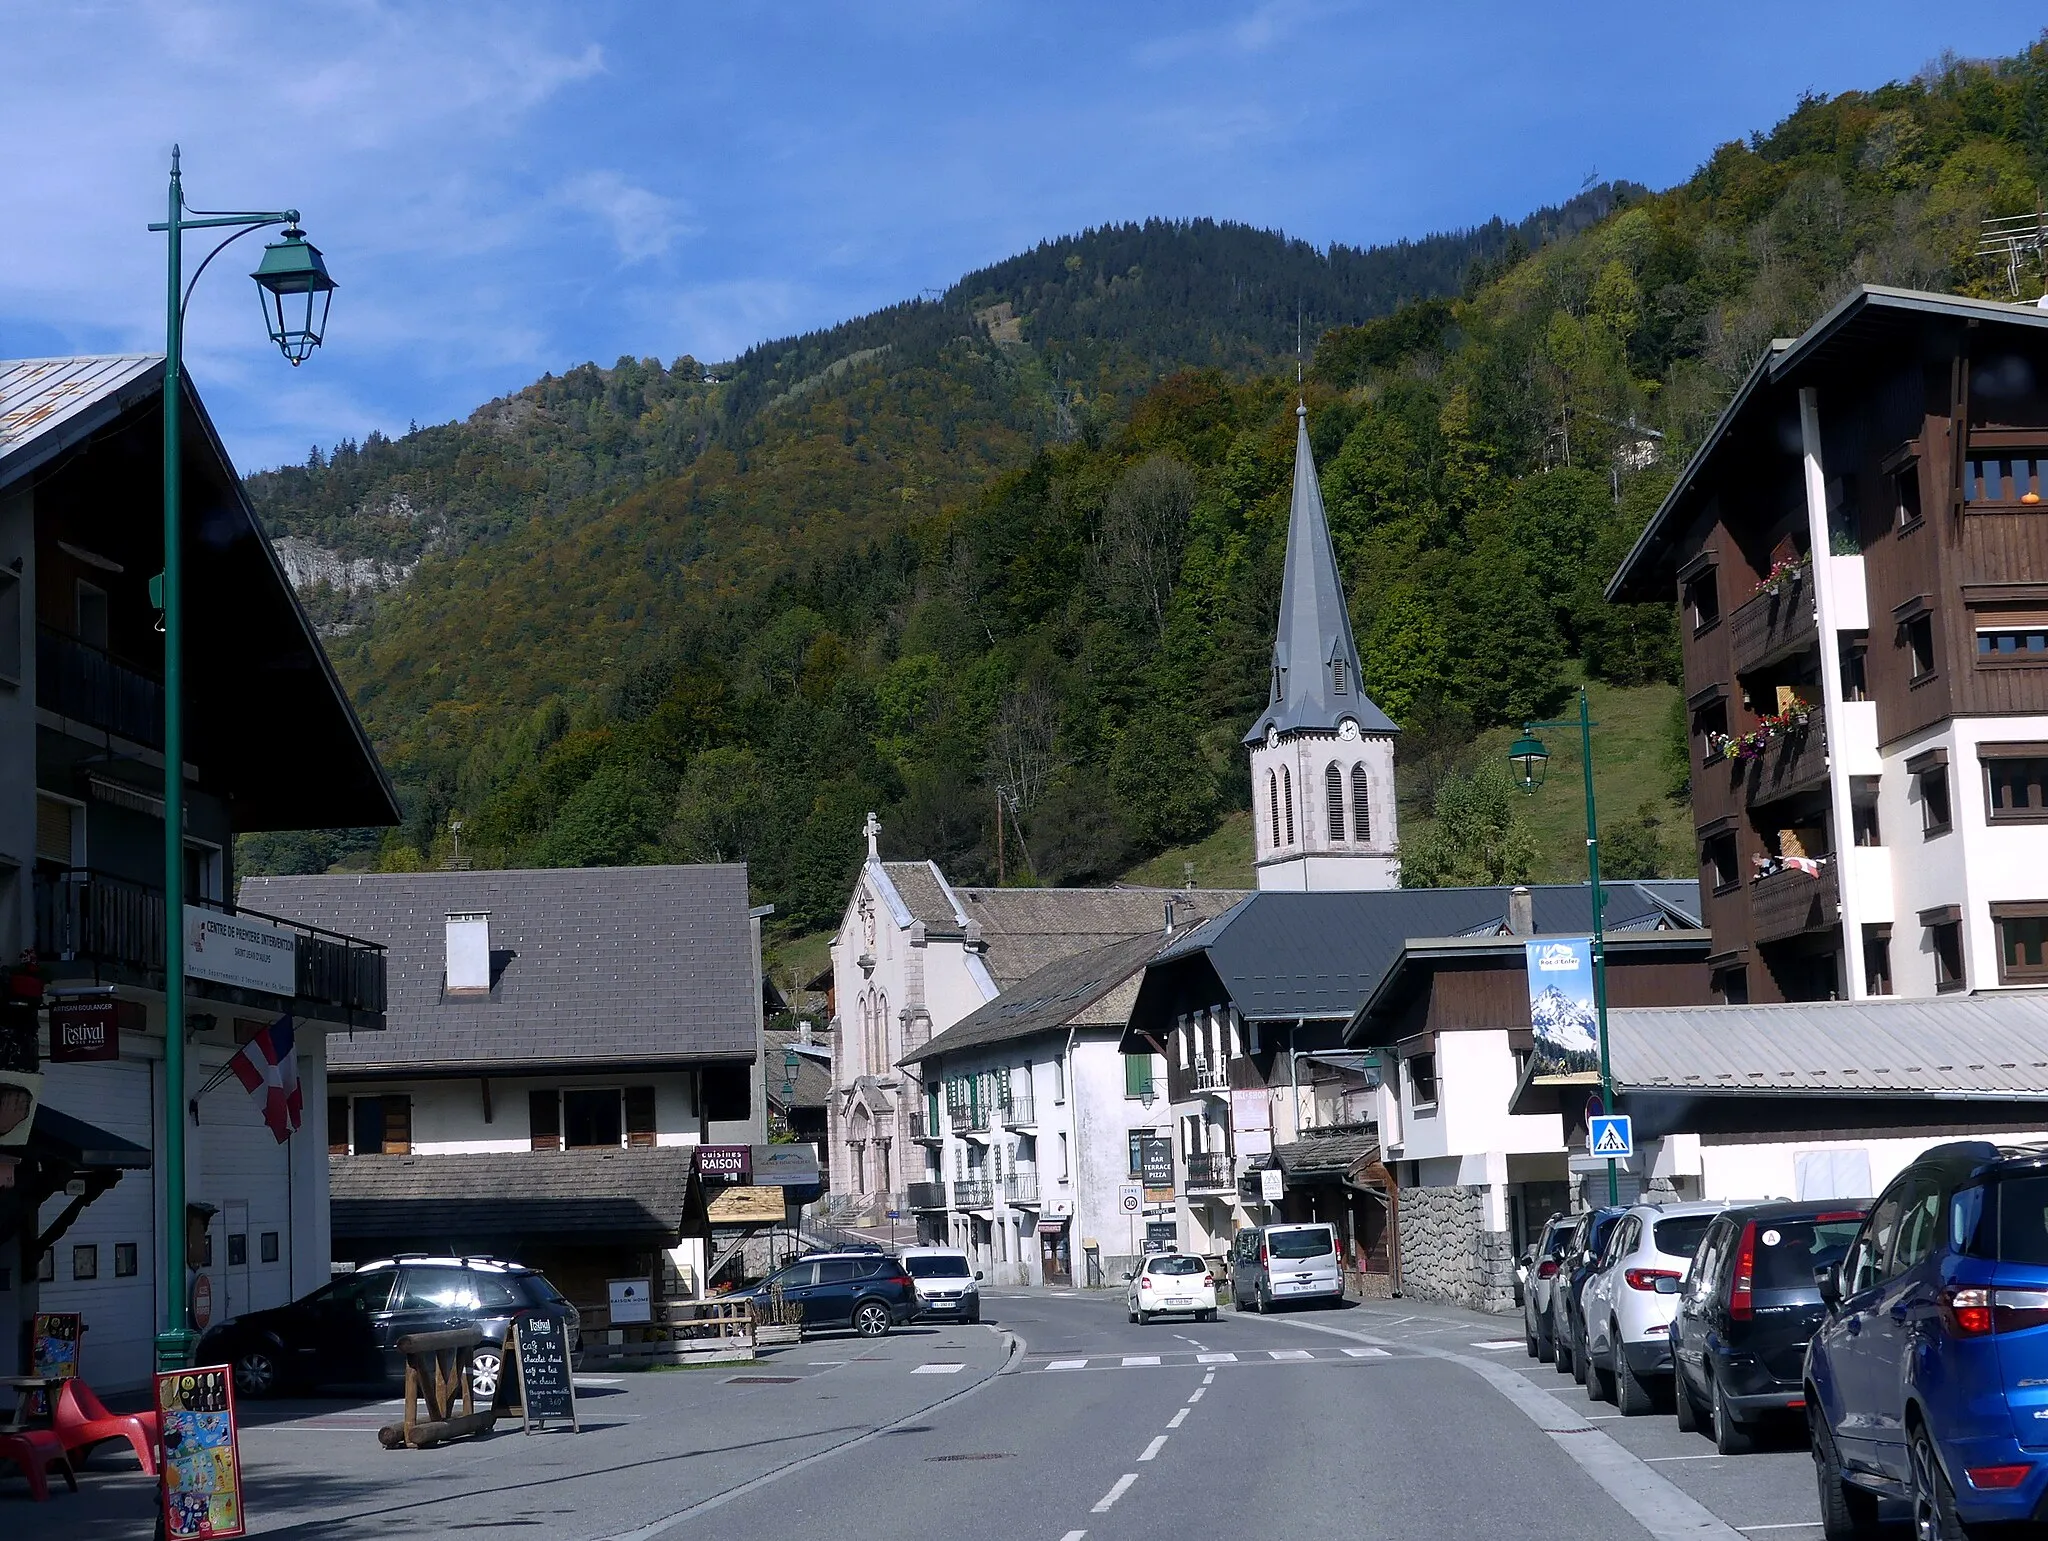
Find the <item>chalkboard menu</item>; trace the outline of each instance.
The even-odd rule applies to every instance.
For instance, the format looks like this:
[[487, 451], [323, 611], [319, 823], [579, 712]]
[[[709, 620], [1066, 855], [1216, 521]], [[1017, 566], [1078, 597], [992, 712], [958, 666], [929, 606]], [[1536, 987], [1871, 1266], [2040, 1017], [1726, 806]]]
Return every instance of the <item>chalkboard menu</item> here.
[[514, 1338], [525, 1431], [549, 1419], [568, 1420], [579, 1433], [566, 1323], [557, 1317], [525, 1314], [514, 1319]]

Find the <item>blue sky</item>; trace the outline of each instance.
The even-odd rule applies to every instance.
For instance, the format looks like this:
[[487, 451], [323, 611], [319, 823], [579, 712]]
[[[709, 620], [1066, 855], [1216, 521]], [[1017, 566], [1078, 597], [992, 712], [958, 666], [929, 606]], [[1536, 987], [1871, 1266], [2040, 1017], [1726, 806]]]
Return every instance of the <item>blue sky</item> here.
[[198, 383], [244, 469], [303, 458], [308, 444], [457, 417], [547, 371], [628, 354], [724, 360], [759, 339], [829, 324], [954, 279], [1054, 234], [1143, 215], [1231, 217], [1315, 241], [1368, 244], [1509, 215], [1571, 195], [1590, 172], [1663, 186], [1685, 177], [1717, 143], [1771, 124], [1798, 98], [1910, 76], [1937, 53], [2010, 54], [2040, 34], [2039, 4], [1732, 3], [1715, 6], [1340, 3], [1336, 0], [1114, 5], [910, 0], [878, 5], [362, 0], [0, 0], [0, 141], [12, 147], [0, 265], [0, 356], [161, 348], [161, 249], [143, 227], [161, 212], [168, 145], [183, 142], [189, 201], [204, 208], [298, 205], [340, 284], [327, 349], [293, 372], [262, 341], [246, 259], [210, 269], [194, 304], [190, 350]]

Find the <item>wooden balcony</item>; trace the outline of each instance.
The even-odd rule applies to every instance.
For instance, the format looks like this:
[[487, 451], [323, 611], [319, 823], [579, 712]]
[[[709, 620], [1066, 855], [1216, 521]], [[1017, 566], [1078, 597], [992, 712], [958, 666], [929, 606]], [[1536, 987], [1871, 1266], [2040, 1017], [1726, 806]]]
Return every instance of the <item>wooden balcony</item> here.
[[1231, 1087], [1227, 1060], [1212, 1060], [1198, 1056], [1189, 1075], [1190, 1084], [1195, 1091], [1203, 1093], [1228, 1093]]
[[1810, 575], [1802, 574], [1778, 594], [1758, 594], [1730, 612], [1729, 629], [1732, 668], [1739, 674], [1759, 669], [1819, 645]]
[[1780, 735], [1767, 745], [1762, 755], [1745, 767], [1745, 804], [1751, 808], [1826, 787], [1828, 774], [1827, 741], [1823, 715], [1815, 708], [1805, 728]]
[[1790, 868], [1755, 879], [1749, 886], [1751, 938], [1755, 943], [1764, 944], [1836, 929], [1841, 923], [1840, 902], [1834, 863], [1825, 863], [1818, 878]]

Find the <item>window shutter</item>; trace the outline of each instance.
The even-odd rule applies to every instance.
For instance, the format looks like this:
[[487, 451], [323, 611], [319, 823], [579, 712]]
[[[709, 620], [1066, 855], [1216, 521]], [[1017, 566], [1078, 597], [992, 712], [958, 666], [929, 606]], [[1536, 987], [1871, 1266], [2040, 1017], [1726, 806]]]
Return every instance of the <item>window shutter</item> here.
[[1343, 842], [1345, 838], [1345, 827], [1344, 790], [1342, 773], [1334, 762], [1326, 767], [1326, 795], [1329, 837], [1332, 842]]
[[348, 1099], [344, 1096], [331, 1096], [327, 1099], [328, 1143], [328, 1154], [333, 1155], [347, 1155], [349, 1151], [349, 1116]]
[[1352, 812], [1353, 838], [1360, 842], [1370, 841], [1371, 831], [1369, 808], [1369, 779], [1365, 766], [1361, 763], [1353, 766], [1351, 774], [1353, 808]]
[[383, 1154], [410, 1154], [412, 1128], [410, 1099], [408, 1095], [387, 1093], [381, 1099], [384, 1111]]
[[627, 1087], [623, 1093], [626, 1144], [630, 1147], [652, 1147], [656, 1144], [655, 1090], [651, 1087]]
[[1127, 1097], [1148, 1098], [1152, 1095], [1153, 1084], [1152, 1069], [1152, 1056], [1148, 1054], [1128, 1054], [1124, 1056]]
[[552, 1090], [529, 1092], [530, 1144], [532, 1150], [561, 1150], [560, 1107], [558, 1093]]
[[1295, 842], [1295, 829], [1294, 806], [1291, 783], [1291, 768], [1282, 766], [1282, 775], [1286, 843], [1290, 848]]
[[36, 855], [38, 860], [58, 863], [69, 869], [73, 860], [73, 820], [77, 811], [72, 804], [45, 797], [38, 797], [36, 801]]

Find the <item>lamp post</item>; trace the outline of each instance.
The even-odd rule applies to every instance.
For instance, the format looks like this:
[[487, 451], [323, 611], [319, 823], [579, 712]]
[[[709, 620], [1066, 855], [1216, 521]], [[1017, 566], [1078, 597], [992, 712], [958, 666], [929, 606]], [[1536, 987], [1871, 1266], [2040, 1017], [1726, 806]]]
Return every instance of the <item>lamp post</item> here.
[[[184, 314], [199, 276], [229, 244], [256, 229], [284, 225], [284, 240], [269, 244], [255, 274], [268, 334], [295, 367], [320, 345], [334, 286], [318, 250], [306, 241], [297, 210], [225, 212], [188, 210], [183, 196], [179, 149], [172, 147], [167, 220], [147, 228], [167, 234], [166, 346], [163, 393], [164, 453], [163, 520], [165, 566], [151, 586], [164, 638], [164, 892], [166, 1032], [163, 1127], [167, 1133], [164, 1190], [165, 1220], [159, 1270], [163, 1325], [154, 1342], [159, 1371], [189, 1366], [196, 1346], [186, 1295], [184, 928], [181, 474], [180, 413]], [[233, 231], [199, 264], [188, 284], [183, 271], [183, 232], [202, 228]]]
[[[1579, 713], [1575, 720], [1525, 722], [1523, 735], [1509, 750], [1508, 757], [1516, 769], [1516, 779], [1523, 791], [1532, 794], [1544, 783], [1549, 753], [1536, 734], [1538, 730], [1577, 727], [1581, 737], [1587, 836], [1586, 841], [1592, 921], [1591, 952], [1597, 1026], [1601, 1106], [1606, 1113], [1615, 1111], [1609, 1044], [1603, 920], [1604, 896], [1600, 878], [1597, 814], [1591, 755], [1591, 729], [1598, 725], [1590, 718], [1588, 695], [1583, 686], [1579, 693]], [[1607, 1163], [1609, 1205], [1619, 1206], [1618, 1162], [1610, 1157]]]

